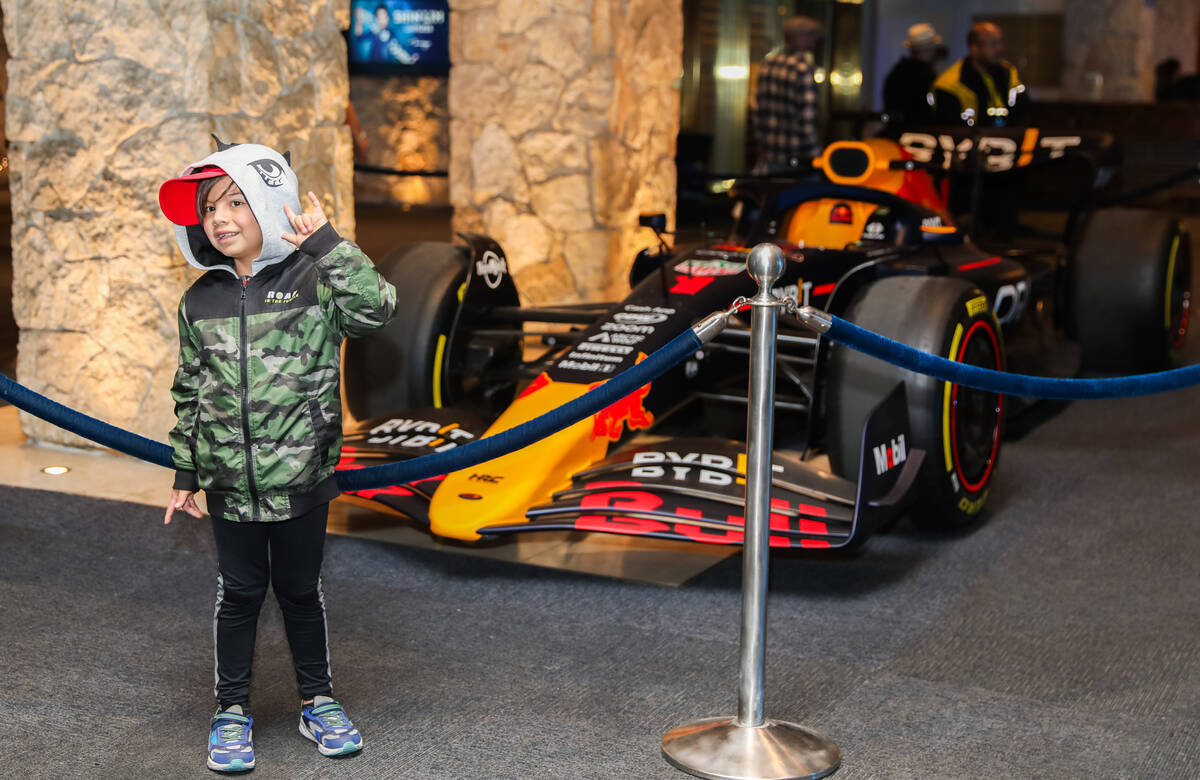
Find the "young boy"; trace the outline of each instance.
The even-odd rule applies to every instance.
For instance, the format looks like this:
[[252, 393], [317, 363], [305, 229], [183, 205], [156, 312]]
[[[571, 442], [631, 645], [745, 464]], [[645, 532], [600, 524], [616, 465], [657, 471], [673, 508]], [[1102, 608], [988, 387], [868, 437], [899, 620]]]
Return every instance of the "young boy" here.
[[301, 699], [300, 730], [326, 756], [359, 751], [363, 739], [332, 695], [324, 604], [320, 573], [329, 501], [339, 493], [333, 471], [341, 448], [340, 349], [342, 338], [360, 335], [386, 323], [393, 314], [396, 293], [357, 246], [340, 238], [326, 219], [316, 194], [307, 193], [313, 210], [301, 214], [297, 181], [287, 156], [259, 144], [225, 145], [218, 141], [218, 150], [162, 185], [159, 198], [163, 213], [175, 224], [178, 243], [188, 263], [207, 272], [186, 291], [179, 306], [180, 359], [173, 389], [178, 424], [169, 435], [177, 472], [163, 523], [169, 523], [175, 510], [202, 517], [193, 495], [205, 490], [216, 542], [219, 569], [214, 631], [216, 715], [212, 718], [207, 766], [216, 771], [243, 771], [254, 767], [249, 691], [257, 618], [269, 584], [274, 590], [283, 615]]

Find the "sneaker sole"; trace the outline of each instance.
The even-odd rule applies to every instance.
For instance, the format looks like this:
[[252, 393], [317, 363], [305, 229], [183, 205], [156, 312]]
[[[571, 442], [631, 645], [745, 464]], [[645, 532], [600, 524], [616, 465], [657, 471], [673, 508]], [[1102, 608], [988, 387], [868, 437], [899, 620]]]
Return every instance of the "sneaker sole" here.
[[348, 743], [339, 748], [329, 748], [323, 745], [306, 727], [302, 719], [298, 725], [299, 732], [305, 737], [316, 744], [318, 750], [323, 756], [332, 757], [352, 754], [362, 749], [362, 744]]
[[208, 768], [217, 772], [228, 773], [249, 771], [254, 768], [254, 761], [246, 762], [240, 759], [235, 759], [228, 764], [219, 764], [209, 758], [206, 763]]

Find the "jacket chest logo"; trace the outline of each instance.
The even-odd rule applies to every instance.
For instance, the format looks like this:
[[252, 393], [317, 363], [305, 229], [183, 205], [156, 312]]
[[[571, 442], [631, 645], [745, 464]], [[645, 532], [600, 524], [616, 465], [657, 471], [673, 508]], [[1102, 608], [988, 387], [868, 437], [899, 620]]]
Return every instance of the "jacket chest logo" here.
[[297, 298], [299, 293], [296, 289], [289, 292], [277, 291], [272, 290], [267, 292], [265, 303], [272, 304], [276, 304], [287, 303]]

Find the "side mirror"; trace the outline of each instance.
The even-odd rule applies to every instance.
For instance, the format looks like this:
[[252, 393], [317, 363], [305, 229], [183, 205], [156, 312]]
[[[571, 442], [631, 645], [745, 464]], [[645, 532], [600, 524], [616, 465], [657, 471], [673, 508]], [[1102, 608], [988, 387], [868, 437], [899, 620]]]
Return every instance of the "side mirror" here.
[[641, 214], [639, 217], [639, 226], [649, 228], [658, 233], [665, 232], [667, 223], [665, 214], [661, 213], [653, 213], [649, 214]]
[[920, 235], [922, 243], [936, 245], [954, 245], [963, 243], [965, 236], [957, 227], [939, 225], [935, 226], [924, 225], [920, 226]]
[[635, 258], [629, 273], [629, 284], [631, 288], [635, 287], [644, 279], [660, 268], [673, 257], [672, 253], [661, 246], [657, 251], [647, 248], [640, 251]]

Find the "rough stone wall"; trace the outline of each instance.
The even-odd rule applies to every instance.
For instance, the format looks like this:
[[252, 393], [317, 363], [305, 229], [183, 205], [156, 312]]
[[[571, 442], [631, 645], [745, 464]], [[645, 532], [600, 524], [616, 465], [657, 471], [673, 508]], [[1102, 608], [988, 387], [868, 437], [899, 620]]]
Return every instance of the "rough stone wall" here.
[[519, 289], [526, 303], [545, 303], [609, 297], [624, 287], [624, 276], [638, 247], [654, 244], [653, 234], [636, 226], [638, 210], [675, 212], [674, 142], [678, 128], [678, 91], [675, 81], [681, 69], [682, 4], [657, 0], [451, 0], [450, 150], [450, 193], [456, 229], [489, 233], [503, 245]]
[[[157, 208], [157, 190], [163, 180], [212, 150], [211, 131], [227, 141], [261, 141], [291, 150], [302, 187], [321, 193], [338, 229], [353, 235], [351, 140], [344, 126], [347, 85], [345, 42], [340, 32], [349, 24], [347, 0], [141, 0], [96, 3], [91, 0], [4, 0], [4, 33], [10, 49], [7, 124], [12, 170], [14, 309], [20, 331], [18, 379], [71, 407], [161, 441], [175, 421], [169, 391], [177, 360], [176, 310], [180, 295], [195, 276], [176, 248], [172, 230]], [[30, 439], [70, 444], [87, 443], [26, 414], [21, 425]]]
[[[1106, 100], [1145, 100], [1148, 90], [1143, 40], [1153, 26], [1153, 11], [1141, 0], [1067, 0], [1064, 14], [1063, 95]], [[1103, 78], [1103, 91], [1096, 95], [1088, 81], [1088, 74], [1100, 74]]]
[[[447, 170], [450, 158], [447, 77], [434, 77], [353, 75], [350, 79], [350, 98], [368, 142], [364, 163], [401, 170]], [[366, 203], [431, 204], [445, 205], [449, 203], [447, 179], [434, 177], [400, 177], [381, 174], [359, 173], [354, 182], [356, 201]]]
[[637, 226], [640, 213], [665, 212], [673, 228], [676, 204], [677, 175], [675, 162], [676, 142], [679, 131], [679, 78], [682, 71], [683, 3], [642, 0], [634, 2], [615, 2], [611, 5], [616, 81], [616, 93], [610, 113], [614, 123], [608, 139], [607, 167], [601, 171], [604, 194], [603, 224], [617, 233], [616, 255], [608, 257], [614, 278], [608, 294], [623, 292], [627, 287], [628, 270], [638, 250], [658, 243], [652, 231]]
[[1197, 56], [1200, 43], [1197, 39], [1200, 34], [1200, 3], [1195, 0], [1158, 0], [1152, 66], [1165, 59], [1172, 56], [1180, 60], [1182, 73], [1196, 73], [1200, 65]]
[[[1180, 60], [1183, 72], [1193, 72], [1196, 62], [1197, 27], [1200, 22], [1200, 4], [1195, 0], [1160, 0], [1153, 4], [1138, 0], [1066, 0], [1064, 19], [1064, 66], [1063, 93], [1066, 97], [1112, 101], [1145, 101], [1153, 98], [1154, 66], [1162, 60], [1173, 55]], [[1103, 88], [1099, 96], [1093, 93], [1087, 77], [1091, 72], [1103, 76]]]
[[[5, 104], [7, 94], [7, 87], [3, 86], [0, 90], [0, 151], [7, 150], [7, 140], [4, 130], [6, 109]], [[8, 83], [7, 65], [9, 57], [9, 51], [5, 40], [0, 39], [0, 85], [7, 85]], [[5, 159], [2, 176], [7, 177], [7, 159]], [[3, 10], [0, 6], [0, 24], [3, 20]]]

